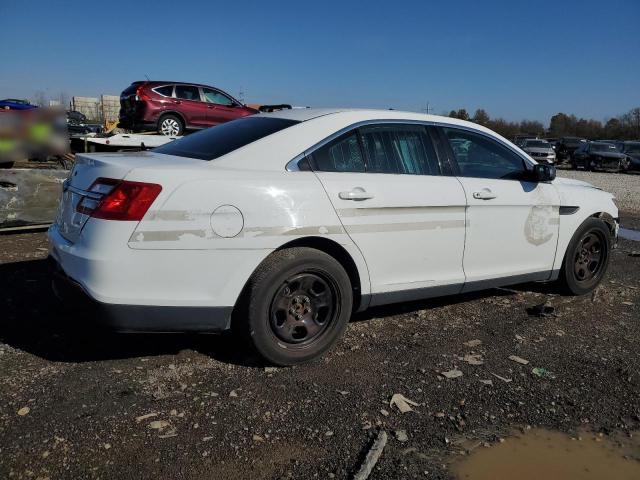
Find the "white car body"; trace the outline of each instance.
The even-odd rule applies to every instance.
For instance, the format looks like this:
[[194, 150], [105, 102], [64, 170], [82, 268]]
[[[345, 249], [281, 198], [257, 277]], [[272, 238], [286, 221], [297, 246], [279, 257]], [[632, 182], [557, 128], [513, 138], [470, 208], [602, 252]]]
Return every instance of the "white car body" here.
[[[357, 299], [354, 306], [361, 311], [369, 306], [531, 281], [548, 281], [557, 278], [571, 236], [586, 218], [595, 216], [606, 220], [615, 236], [618, 212], [610, 194], [581, 182], [559, 179], [549, 182], [531, 182], [444, 175], [324, 172], [300, 169], [298, 162], [316, 146], [355, 126], [381, 123], [455, 127], [480, 134], [514, 151], [531, 169], [535, 163], [523, 151], [485, 127], [456, 119], [399, 111], [299, 109], [256, 115], [260, 117], [299, 120], [296, 124], [209, 161], [153, 152], [110, 154], [80, 154], [68, 180], [56, 223], [49, 230], [50, 254], [61, 273], [93, 300], [108, 309], [110, 324], [119, 329], [150, 330], [224, 330], [230, 326], [231, 313], [254, 270], [274, 251], [292, 245], [308, 245], [340, 254], [340, 261], [350, 273]], [[76, 210], [77, 204], [98, 176], [161, 185], [162, 190], [140, 222], [97, 219]]]

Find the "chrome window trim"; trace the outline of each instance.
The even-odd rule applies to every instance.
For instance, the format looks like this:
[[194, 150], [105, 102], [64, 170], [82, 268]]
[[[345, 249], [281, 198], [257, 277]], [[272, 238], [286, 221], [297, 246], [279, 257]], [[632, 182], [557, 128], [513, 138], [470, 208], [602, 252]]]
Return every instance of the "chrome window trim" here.
[[504, 141], [494, 136], [480, 130], [471, 127], [444, 122], [440, 122], [417, 120], [391, 119], [376, 119], [374, 120], [367, 120], [355, 123], [341, 129], [335, 132], [298, 155], [289, 161], [285, 166], [285, 170], [290, 172], [301, 171], [297, 164], [301, 159], [311, 154], [318, 149], [340, 136], [350, 131], [364, 126], [384, 124], [395, 124], [416, 125], [459, 129], [483, 136], [500, 144], [508, 149], [522, 159], [528, 167], [535, 165], [528, 156], [524, 156], [510, 145]]

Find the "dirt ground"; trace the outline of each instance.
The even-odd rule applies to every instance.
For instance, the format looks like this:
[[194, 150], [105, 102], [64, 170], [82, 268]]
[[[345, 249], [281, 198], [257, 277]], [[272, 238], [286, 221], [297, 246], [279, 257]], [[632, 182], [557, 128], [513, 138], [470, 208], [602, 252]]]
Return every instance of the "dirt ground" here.
[[[450, 478], [449, 465], [474, 449], [493, 444], [513, 430], [533, 426], [573, 432], [581, 428], [616, 436], [640, 428], [640, 244], [621, 239], [603, 284], [593, 296], [562, 297], [546, 285], [534, 284], [375, 309], [353, 319], [343, 340], [322, 360], [298, 368], [268, 369], [246, 355], [231, 337], [206, 335], [123, 335], [95, 331], [89, 311], [68, 318], [50, 294], [47, 274], [45, 233], [0, 235], [0, 478], [29, 479], [137, 479], [182, 478], [195, 479], [350, 478], [357, 470], [379, 429], [389, 433], [389, 441], [370, 478]], [[403, 415], [388, 402], [396, 392], [419, 404]], [[622, 213], [623, 226], [640, 228], [640, 214]], [[548, 316], [538, 316], [527, 309], [545, 302], [554, 308]], [[448, 380], [438, 373], [456, 368], [464, 374]], [[513, 354], [529, 361], [526, 366], [508, 359]], [[464, 343], [475, 339], [483, 342], [475, 347]]]

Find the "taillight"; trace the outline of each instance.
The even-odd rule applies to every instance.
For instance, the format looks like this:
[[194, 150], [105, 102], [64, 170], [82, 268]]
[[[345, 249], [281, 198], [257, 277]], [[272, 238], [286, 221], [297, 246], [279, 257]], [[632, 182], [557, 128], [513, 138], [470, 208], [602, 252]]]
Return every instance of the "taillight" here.
[[161, 185], [155, 184], [105, 178], [98, 178], [90, 187], [89, 192], [104, 195], [98, 199], [87, 196], [80, 201], [76, 209], [79, 212], [95, 218], [110, 220], [140, 221], [162, 189]]
[[144, 90], [143, 86], [139, 86], [136, 90], [136, 95], [135, 97], [136, 101], [146, 101], [151, 99], [151, 98]]

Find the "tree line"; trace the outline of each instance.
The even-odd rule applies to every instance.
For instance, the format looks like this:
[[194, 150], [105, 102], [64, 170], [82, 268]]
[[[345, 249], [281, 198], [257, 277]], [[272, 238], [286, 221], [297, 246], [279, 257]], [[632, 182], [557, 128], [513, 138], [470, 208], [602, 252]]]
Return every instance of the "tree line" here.
[[490, 118], [489, 114], [483, 109], [477, 109], [473, 116], [469, 115], [466, 109], [453, 110], [449, 111], [449, 117], [472, 121], [488, 128], [507, 138], [512, 138], [520, 134], [554, 137], [574, 136], [593, 140], [598, 139], [610, 139], [623, 140], [640, 139], [640, 107], [637, 107], [622, 115], [611, 118], [604, 123], [598, 120], [579, 118], [574, 115], [568, 115], [564, 113], [559, 113], [551, 117], [548, 130], [540, 121], [525, 120], [518, 122], [513, 122], [500, 118]]

